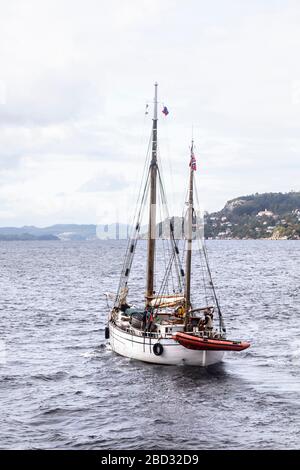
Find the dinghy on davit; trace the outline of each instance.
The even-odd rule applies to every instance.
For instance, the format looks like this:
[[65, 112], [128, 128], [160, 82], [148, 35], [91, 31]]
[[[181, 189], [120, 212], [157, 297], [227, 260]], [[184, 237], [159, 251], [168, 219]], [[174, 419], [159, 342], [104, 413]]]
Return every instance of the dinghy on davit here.
[[[151, 143], [147, 157], [147, 167], [136, 211], [132, 233], [128, 243], [118, 288], [114, 300], [114, 304], [109, 313], [105, 335], [113, 351], [125, 357], [156, 364], [206, 366], [220, 362], [226, 351], [241, 351], [249, 347], [250, 343], [227, 340], [224, 322], [211, 274], [203, 233], [203, 226], [196, 207], [197, 195], [195, 184], [196, 161], [193, 140], [190, 148], [189, 169], [189, 181], [186, 202], [186, 210], [184, 222], [180, 221], [180, 227], [184, 227], [180, 237], [174, 219], [169, 217], [166, 195], [158, 160], [158, 113], [157, 84], [155, 84], [154, 109], [151, 137]], [[133, 261], [138, 240], [142, 237], [140, 232], [145, 208], [148, 208], [148, 222], [146, 272], [146, 291], [142, 308], [131, 305], [128, 299], [130, 274], [134, 267]], [[197, 275], [192, 276], [192, 255], [199, 253], [199, 261]], [[160, 267], [161, 280], [156, 271], [162, 257], [164, 261]], [[168, 237], [161, 236], [166, 228]], [[158, 256], [158, 248], [162, 248], [162, 254]], [[165, 106], [162, 113], [168, 114]], [[192, 284], [193, 278], [196, 282], [196, 287]], [[203, 286], [199, 287], [201, 279]]]
[[214, 339], [207, 337], [199, 337], [199, 336], [186, 333], [174, 333], [173, 338], [177, 341], [183, 346], [189, 349], [196, 350], [204, 350], [208, 351], [212, 350], [217, 351], [241, 351], [248, 348], [251, 344], [247, 342], [224, 340], [226, 339]]

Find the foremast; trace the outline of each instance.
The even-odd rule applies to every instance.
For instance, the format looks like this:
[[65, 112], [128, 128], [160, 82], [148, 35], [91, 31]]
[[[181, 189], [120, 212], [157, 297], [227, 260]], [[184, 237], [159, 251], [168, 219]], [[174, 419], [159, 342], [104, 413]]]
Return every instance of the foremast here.
[[156, 213], [157, 191], [157, 123], [158, 119], [157, 114], [157, 92], [158, 84], [155, 82], [154, 107], [152, 133], [152, 156], [150, 166], [150, 186], [149, 209], [148, 237], [147, 256], [147, 270], [146, 277], [147, 275], [146, 294], [146, 306], [149, 306], [154, 293], [154, 275], [155, 253], [156, 231]]
[[192, 139], [191, 147], [190, 168], [189, 188], [188, 193], [188, 201], [187, 222], [186, 226], [187, 230], [187, 241], [186, 266], [185, 289], [186, 324], [188, 321], [188, 313], [191, 307], [191, 275], [192, 253], [192, 237], [193, 215], [193, 211], [194, 199], [193, 195], [194, 189], [194, 172], [195, 166], [194, 147], [194, 143]]

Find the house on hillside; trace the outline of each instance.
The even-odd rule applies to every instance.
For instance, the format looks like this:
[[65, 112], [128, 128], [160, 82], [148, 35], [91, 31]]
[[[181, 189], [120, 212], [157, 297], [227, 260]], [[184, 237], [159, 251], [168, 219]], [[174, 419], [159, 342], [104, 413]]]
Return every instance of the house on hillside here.
[[274, 213], [273, 212], [266, 209], [263, 211], [261, 211], [257, 213], [256, 217], [272, 217], [272, 218], [274, 217]]

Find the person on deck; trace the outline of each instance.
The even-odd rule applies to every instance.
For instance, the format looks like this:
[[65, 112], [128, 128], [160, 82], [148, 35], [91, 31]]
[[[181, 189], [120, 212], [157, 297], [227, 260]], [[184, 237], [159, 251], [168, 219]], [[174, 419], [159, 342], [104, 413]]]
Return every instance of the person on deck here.
[[199, 324], [198, 322], [198, 327], [200, 331], [204, 331], [208, 333], [209, 334], [212, 332], [213, 328], [213, 312], [209, 309], [205, 309], [203, 313], [204, 313], [204, 318], [200, 319]]
[[142, 323], [142, 329], [145, 331], [150, 331], [152, 330], [153, 320], [154, 320], [153, 309], [150, 307], [146, 307], [144, 311]]
[[211, 310], [208, 309], [204, 311], [204, 328], [205, 330], [208, 334], [209, 336], [212, 332], [213, 328], [213, 314]]
[[185, 309], [184, 304], [180, 304], [176, 310], [175, 311], [175, 316], [182, 318], [185, 316]]
[[152, 330], [153, 323], [154, 319], [153, 309], [151, 308], [149, 308], [147, 316], [147, 325], [146, 327], [147, 331], [151, 332]]
[[148, 314], [148, 310], [147, 307], [146, 307], [143, 313], [142, 325], [142, 329], [145, 331], [146, 331], [147, 321]]

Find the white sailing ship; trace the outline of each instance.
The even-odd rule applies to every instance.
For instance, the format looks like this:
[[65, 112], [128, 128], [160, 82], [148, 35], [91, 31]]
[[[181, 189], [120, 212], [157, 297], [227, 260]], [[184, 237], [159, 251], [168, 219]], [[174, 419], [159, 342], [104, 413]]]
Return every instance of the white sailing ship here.
[[[158, 115], [157, 84], [155, 84], [154, 107], [151, 141], [151, 149], [144, 187], [140, 199], [132, 235], [129, 239], [117, 293], [114, 300], [114, 304], [109, 313], [105, 335], [113, 351], [123, 356], [137, 360], [158, 364], [175, 365], [208, 366], [220, 362], [226, 351], [239, 351], [248, 348], [250, 343], [226, 340], [226, 331], [220, 307], [212, 279], [204, 239], [196, 235], [197, 227], [195, 204], [195, 168], [194, 145], [192, 141], [190, 160], [188, 198], [187, 202], [184, 259], [182, 261], [174, 231], [174, 220], [167, 217], [169, 226], [168, 257], [161, 283], [158, 290], [155, 287], [155, 276], [156, 254], [160, 242], [157, 241], [157, 209], [159, 201], [166, 207], [166, 197], [163, 185], [158, 158]], [[137, 244], [140, 237], [141, 223], [143, 212], [147, 206], [149, 215], [147, 243], [146, 276], [146, 290], [141, 308], [130, 305], [128, 300], [130, 276]], [[192, 300], [192, 267], [193, 243], [198, 243], [200, 238], [200, 249], [211, 296], [211, 302], [205, 305], [196, 306]]]

